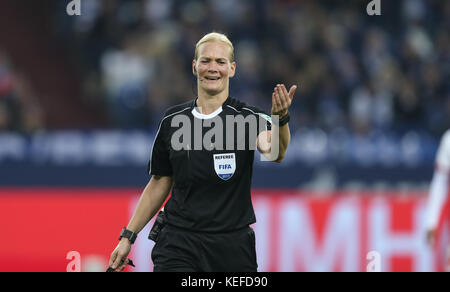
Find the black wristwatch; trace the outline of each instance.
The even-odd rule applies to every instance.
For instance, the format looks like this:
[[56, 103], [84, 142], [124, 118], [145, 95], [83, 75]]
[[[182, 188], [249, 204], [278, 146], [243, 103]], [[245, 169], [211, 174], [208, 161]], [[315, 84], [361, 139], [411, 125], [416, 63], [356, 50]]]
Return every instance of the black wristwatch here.
[[288, 111], [287, 114], [286, 114], [281, 118], [279, 120], [279, 127], [286, 125], [290, 120], [290, 116]]
[[120, 234], [119, 239], [120, 241], [122, 238], [126, 238], [131, 242], [129, 243], [134, 244], [135, 241], [137, 237], [137, 233], [131, 232], [133, 231], [127, 230], [124, 226]]

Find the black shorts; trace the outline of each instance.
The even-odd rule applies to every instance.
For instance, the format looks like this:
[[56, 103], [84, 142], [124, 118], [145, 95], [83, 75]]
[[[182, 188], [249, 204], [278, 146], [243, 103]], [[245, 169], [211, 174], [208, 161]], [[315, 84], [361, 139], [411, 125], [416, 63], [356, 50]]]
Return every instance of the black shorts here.
[[161, 231], [152, 252], [152, 257], [155, 272], [257, 272], [257, 266], [255, 244], [255, 233], [251, 227], [246, 227], [233, 232], [223, 233], [206, 233], [194, 232], [178, 228], [167, 224]]

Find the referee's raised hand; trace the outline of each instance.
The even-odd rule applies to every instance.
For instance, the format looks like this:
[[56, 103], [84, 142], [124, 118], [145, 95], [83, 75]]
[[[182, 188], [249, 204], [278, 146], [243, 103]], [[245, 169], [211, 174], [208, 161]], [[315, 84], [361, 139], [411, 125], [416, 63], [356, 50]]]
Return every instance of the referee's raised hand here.
[[272, 94], [272, 110], [271, 108], [272, 115], [277, 115], [281, 117], [282, 117], [287, 114], [289, 108], [292, 102], [297, 86], [293, 84], [288, 93], [284, 84], [276, 84], [278, 85], [274, 88], [274, 92]]
[[109, 262], [109, 267], [111, 267], [114, 271], [115, 272], [120, 272], [124, 270], [128, 263], [128, 261], [127, 257], [131, 249], [131, 244], [129, 240], [125, 238], [123, 238], [112, 253]]

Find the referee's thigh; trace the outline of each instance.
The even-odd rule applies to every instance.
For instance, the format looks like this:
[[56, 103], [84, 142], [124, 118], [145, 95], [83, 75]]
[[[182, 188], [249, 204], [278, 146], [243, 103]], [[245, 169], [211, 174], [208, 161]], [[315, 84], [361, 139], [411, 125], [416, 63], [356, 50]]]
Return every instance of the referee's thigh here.
[[203, 265], [210, 271], [221, 272], [257, 272], [257, 264], [255, 242], [255, 233], [251, 227], [247, 227], [240, 230], [228, 233], [214, 234], [209, 234], [205, 236], [202, 242], [205, 247], [205, 261]]
[[171, 227], [166, 225], [160, 232], [159, 236], [153, 249], [151, 255], [154, 266], [154, 272], [197, 272], [201, 271], [198, 265], [198, 248], [194, 242], [183, 232], [178, 232]]
[[155, 272], [257, 272], [257, 265], [255, 245], [255, 235], [253, 229], [248, 226], [237, 231], [224, 233], [200, 233], [183, 230], [170, 226], [165, 226], [162, 231], [152, 251], [152, 257]]

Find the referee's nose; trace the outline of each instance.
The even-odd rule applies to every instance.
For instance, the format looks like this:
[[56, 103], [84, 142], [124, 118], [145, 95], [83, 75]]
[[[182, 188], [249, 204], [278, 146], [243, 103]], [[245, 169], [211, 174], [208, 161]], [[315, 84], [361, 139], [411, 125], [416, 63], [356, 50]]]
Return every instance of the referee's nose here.
[[215, 62], [210, 62], [207, 69], [208, 73], [213, 74], [217, 73], [219, 72], [218, 68], [218, 64]]

